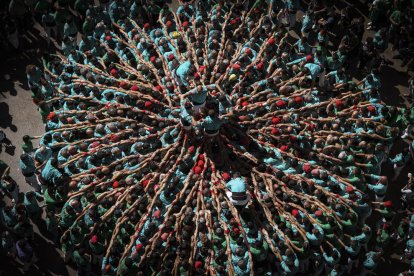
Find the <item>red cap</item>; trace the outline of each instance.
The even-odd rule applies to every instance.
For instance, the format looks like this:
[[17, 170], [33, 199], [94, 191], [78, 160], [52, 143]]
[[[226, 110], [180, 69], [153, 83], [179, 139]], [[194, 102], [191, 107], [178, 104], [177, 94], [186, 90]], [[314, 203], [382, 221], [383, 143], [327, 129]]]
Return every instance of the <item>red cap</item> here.
[[135, 246], [136, 251], [140, 251], [143, 246], [142, 244], [139, 244]]
[[237, 22], [237, 20], [236, 19], [232, 19], [230, 22], [231, 25], [235, 25]]
[[262, 61], [260, 61], [256, 66], [256, 67], [258, 70], [262, 70], [264, 66], [264, 62]]
[[311, 164], [309, 163], [304, 163], [302, 168], [305, 173], [310, 173], [312, 169], [311, 168]]
[[174, 54], [170, 54], [168, 57], [168, 60], [171, 61], [174, 59]]
[[118, 181], [114, 181], [112, 185], [113, 188], [118, 188], [119, 184], [119, 182]]
[[368, 106], [368, 110], [371, 114], [372, 113], [376, 111], [376, 108], [373, 106], [372, 105]]
[[112, 37], [108, 35], [108, 36], [105, 37], [106, 42], [107, 41], [109, 41], [113, 38]]
[[110, 141], [113, 142], [117, 142], [119, 139], [118, 135], [114, 134], [111, 134], [110, 137]]
[[295, 217], [297, 217], [299, 215], [299, 211], [297, 209], [293, 209], [292, 211], [292, 215]]
[[160, 218], [161, 214], [160, 210], [156, 210], [153, 214], [153, 217], [157, 219]]
[[124, 88], [128, 85], [127, 84], [125, 81], [121, 81], [120, 83], [120, 87], [123, 88]]
[[182, 27], [186, 27], [185, 28], [189, 26], [189, 22], [187, 21], [186, 21], [182, 23]]
[[233, 232], [237, 235], [240, 235], [240, 229], [238, 228], [233, 228]]
[[193, 170], [195, 174], [201, 174], [202, 170], [202, 168], [198, 166], [196, 166], [196, 168], [195, 166]]
[[300, 104], [304, 102], [303, 101], [302, 97], [298, 96], [297, 95], [294, 99], [296, 103]]
[[147, 29], [151, 26], [150, 25], [149, 23], [145, 23], [144, 26], [145, 29]]
[[313, 59], [312, 55], [307, 55], [306, 57], [306, 61], [309, 62], [313, 61]]
[[275, 125], [281, 122], [283, 120], [279, 117], [273, 117], [272, 120], [272, 124], [276, 124]]
[[221, 174], [223, 175], [222, 176], [225, 181], [229, 181], [231, 178], [229, 173], [225, 172]]
[[285, 108], [286, 106], [286, 105], [285, 101], [281, 100], [279, 100], [276, 102], [276, 106], [280, 108]]
[[190, 153], [193, 153], [195, 151], [195, 147], [194, 146], [190, 146], [188, 149], [189, 154]]
[[110, 74], [114, 76], [118, 75], [117, 74], [117, 71], [114, 67], [112, 70], [111, 68]]
[[151, 56], [150, 59], [151, 62], [154, 63], [156, 59], [156, 57], [155, 56]]
[[54, 112], [50, 112], [47, 117], [48, 120], [50, 120], [56, 117], [58, 115]]
[[146, 101], [144, 105], [146, 109], [150, 109], [152, 106], [152, 102], [148, 101]]
[[275, 44], [275, 40], [272, 36], [268, 41], [268, 43], [267, 41], [268, 45], [271, 45]]
[[167, 240], [169, 234], [167, 233], [163, 233], [161, 236], [161, 238], [163, 241]]
[[320, 210], [318, 210], [315, 212], [315, 216], [317, 217], [321, 217], [323, 214], [324, 213]]
[[90, 145], [92, 148], [94, 148], [100, 145], [101, 144], [97, 141], [94, 142]]
[[274, 136], [275, 135], [279, 134], [279, 130], [276, 128], [272, 128], [271, 132]]
[[145, 179], [147, 180], [142, 181], [142, 185], [144, 188], [149, 184], [150, 180], [149, 179]]
[[244, 107], [248, 105], [248, 102], [246, 101], [244, 101], [240, 104]]
[[195, 269], [199, 269], [203, 268], [203, 263], [200, 261], [196, 261], [194, 267], [195, 265]]
[[334, 101], [336, 102], [335, 103], [336, 107], [342, 107], [343, 105], [343, 104], [342, 100], [338, 99]]
[[383, 203], [384, 207], [392, 207], [393, 206], [393, 202], [391, 201], [386, 201]]
[[95, 235], [91, 237], [90, 241], [92, 244], [96, 244], [98, 241], [98, 237], [99, 236]]
[[239, 70], [241, 68], [240, 64], [237, 63], [233, 65], [233, 69], [235, 70]]
[[347, 186], [346, 188], [346, 192], [350, 193], [354, 191], [354, 190], [353, 186]]
[[133, 85], [130, 90], [134, 91], [138, 91], [138, 86], [134, 85]]
[[246, 48], [244, 52], [246, 54], [250, 54], [251, 53], [251, 49], [250, 48]]
[[282, 145], [279, 149], [284, 152], [288, 150], [288, 146], [286, 145]]
[[166, 22], [166, 26], [168, 27], [172, 27], [173, 25], [173, 24], [170, 20]]

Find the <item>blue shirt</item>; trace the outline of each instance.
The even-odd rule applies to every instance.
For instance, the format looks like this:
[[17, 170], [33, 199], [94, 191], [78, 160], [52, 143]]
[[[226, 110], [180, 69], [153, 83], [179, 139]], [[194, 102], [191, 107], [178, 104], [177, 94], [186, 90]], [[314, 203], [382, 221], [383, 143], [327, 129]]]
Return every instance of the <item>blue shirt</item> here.
[[232, 180], [231, 180], [227, 183], [226, 187], [232, 192], [236, 192], [238, 193], [242, 192], [246, 192], [246, 184], [242, 178], [237, 178]]

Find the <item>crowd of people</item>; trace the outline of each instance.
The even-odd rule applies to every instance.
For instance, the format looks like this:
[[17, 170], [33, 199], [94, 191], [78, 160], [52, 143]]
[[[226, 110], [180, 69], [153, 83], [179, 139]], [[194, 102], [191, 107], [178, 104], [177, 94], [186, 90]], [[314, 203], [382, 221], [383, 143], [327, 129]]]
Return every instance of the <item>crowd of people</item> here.
[[[93, 267], [100, 267], [102, 275], [170, 274], [291, 275], [302, 273], [317, 275], [367, 274], [373, 272], [392, 246], [407, 243], [401, 258], [411, 263], [409, 273], [414, 270], [414, 216], [411, 212], [413, 178], [401, 191], [403, 208], [396, 217], [396, 203], [387, 196], [388, 186], [414, 158], [412, 91], [411, 107], [388, 106], [381, 99], [380, 69], [388, 64], [382, 53], [392, 46], [405, 66], [412, 66], [411, 50], [413, 7], [409, 0], [376, 0], [369, 4], [369, 29], [375, 30], [375, 35], [364, 38], [365, 20], [355, 8], [341, 1], [316, 0], [228, 1], [217, 0], [182, 2], [175, 13], [164, 1], [118, 0], [99, 0], [100, 4], [79, 0], [35, 1], [11, 0], [10, 6], [23, 5], [42, 23], [48, 38], [62, 44], [57, 54], [44, 54], [42, 66], [29, 65], [26, 69], [28, 84], [45, 126], [45, 133], [40, 137], [24, 136], [19, 169], [33, 189], [19, 199], [19, 186], [7, 173], [2, 177], [1, 190], [12, 201], [2, 208], [2, 253], [11, 258], [19, 257], [27, 272], [35, 259], [31, 242], [34, 236], [32, 222], [44, 222], [51, 240], [62, 249], [65, 261], [76, 263], [79, 275], [87, 275]], [[393, 156], [388, 155], [397, 139], [403, 139], [406, 146]], [[380, 173], [383, 162], [394, 167], [392, 180]], [[356, 71], [365, 77], [355, 80]], [[35, 139], [39, 139], [39, 147], [32, 146]]]

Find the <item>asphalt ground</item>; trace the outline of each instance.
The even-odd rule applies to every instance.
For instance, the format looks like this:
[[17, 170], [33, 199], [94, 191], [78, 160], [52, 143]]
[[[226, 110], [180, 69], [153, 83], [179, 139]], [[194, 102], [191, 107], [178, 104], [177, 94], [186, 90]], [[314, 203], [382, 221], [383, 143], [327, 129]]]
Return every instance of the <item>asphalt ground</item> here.
[[[53, 46], [48, 47], [44, 37], [44, 32], [38, 23], [30, 24], [21, 34], [19, 51], [10, 48], [0, 47], [0, 128], [7, 136], [6, 144], [0, 145], [0, 158], [10, 166], [10, 174], [19, 185], [21, 193], [31, 189], [18, 169], [19, 157], [21, 153], [22, 137], [26, 135], [34, 136], [41, 135], [45, 130], [35, 105], [32, 101], [25, 74], [25, 67], [29, 64], [41, 65], [40, 58], [44, 53], [50, 53], [54, 51]], [[62, 258], [62, 253], [47, 237], [44, 222], [34, 224], [35, 234], [34, 248], [36, 256], [39, 260], [29, 275], [76, 275], [76, 269], [74, 265], [65, 265]], [[381, 92], [381, 97], [384, 102], [390, 105], [400, 106], [409, 105], [407, 81], [414, 72], [407, 72], [407, 67], [401, 67], [401, 60], [392, 60], [395, 64], [383, 67], [381, 74], [382, 87]], [[377, 275], [395, 275], [408, 269], [408, 264], [404, 263], [399, 260], [403, 247], [399, 246], [390, 248], [387, 257], [377, 270]], [[403, 170], [397, 180], [389, 184], [387, 199], [392, 200], [399, 206], [400, 189], [406, 184], [408, 171], [414, 172], [414, 164]], [[12, 261], [0, 260], [0, 276], [3, 269], [5, 275], [20, 275], [21, 264]], [[404, 140], [398, 139], [391, 150], [390, 155], [393, 156], [408, 144]], [[392, 177], [392, 169], [389, 164], [384, 164], [382, 174]], [[394, 54], [390, 46], [384, 53], [385, 58], [391, 60]], [[357, 79], [364, 77], [361, 72], [352, 72]], [[366, 31], [363, 38], [374, 35], [374, 31]], [[368, 13], [362, 8], [357, 11], [364, 15]], [[177, 3], [173, 0], [172, 6], [176, 9]], [[37, 139], [32, 143], [37, 146]], [[291, 32], [292, 36], [296, 36], [295, 32]], [[376, 220], [375, 214], [371, 220]]]

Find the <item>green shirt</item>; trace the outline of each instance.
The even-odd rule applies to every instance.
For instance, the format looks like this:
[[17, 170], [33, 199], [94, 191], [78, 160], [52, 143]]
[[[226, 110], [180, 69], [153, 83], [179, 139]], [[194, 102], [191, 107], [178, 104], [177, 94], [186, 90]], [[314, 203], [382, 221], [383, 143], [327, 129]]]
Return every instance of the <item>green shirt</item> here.
[[73, 259], [78, 266], [85, 267], [89, 264], [90, 261], [88, 259], [85, 255], [83, 256], [80, 255], [78, 250], [77, 250], [73, 252]]
[[27, 142], [22, 145], [22, 148], [23, 152], [28, 153], [33, 152], [34, 148], [33, 149], [33, 145], [31, 141]]

